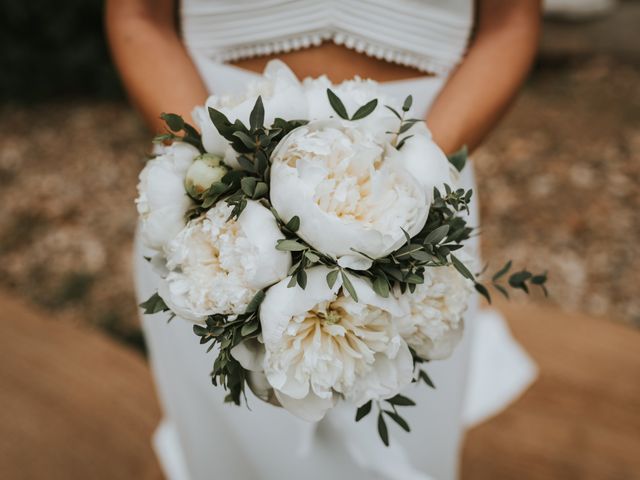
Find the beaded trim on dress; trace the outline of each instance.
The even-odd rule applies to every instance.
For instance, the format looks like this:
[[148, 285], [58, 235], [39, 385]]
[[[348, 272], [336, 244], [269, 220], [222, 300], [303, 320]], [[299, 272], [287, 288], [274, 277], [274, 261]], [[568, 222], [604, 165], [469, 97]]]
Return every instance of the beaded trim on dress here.
[[212, 59], [222, 63], [259, 56], [289, 52], [321, 45], [324, 41], [329, 41], [375, 58], [402, 65], [415, 68], [421, 71], [442, 75], [447, 74], [452, 67], [443, 63], [439, 63], [434, 59], [421, 58], [411, 52], [404, 50], [394, 49], [359, 38], [354, 35], [337, 32], [326, 32], [300, 35], [256, 45], [240, 46], [221, 52], [212, 54]]
[[472, 0], [398, 0], [394, 2], [379, 0], [344, 0], [338, 1], [294, 0], [225, 0], [221, 1], [185, 0], [182, 5], [181, 17], [184, 40], [189, 49], [221, 63], [252, 57], [293, 51], [311, 47], [330, 41], [376, 58], [440, 75], [446, 75], [458, 64], [465, 52], [472, 24]]

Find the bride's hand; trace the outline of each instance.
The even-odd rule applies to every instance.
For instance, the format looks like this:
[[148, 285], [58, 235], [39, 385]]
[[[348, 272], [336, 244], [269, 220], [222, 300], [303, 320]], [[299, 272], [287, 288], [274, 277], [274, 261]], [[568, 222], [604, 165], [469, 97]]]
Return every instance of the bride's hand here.
[[480, 0], [478, 4], [476, 32], [466, 56], [456, 72], [452, 75], [434, 103], [427, 117], [427, 122], [436, 142], [447, 153], [453, 153], [466, 144], [470, 151], [477, 146], [495, 125], [506, 109], [526, 77], [537, 48], [540, 23], [540, 0], [521, 0], [513, 2], [501, 0]]
[[190, 113], [195, 105], [204, 103], [207, 96], [207, 90], [183, 45], [176, 29], [175, 0], [106, 0], [106, 29], [113, 56], [122, 78], [125, 87], [133, 103], [141, 113], [150, 129], [155, 132], [164, 130], [164, 123], [158, 116], [163, 112], [179, 113], [190, 122]]

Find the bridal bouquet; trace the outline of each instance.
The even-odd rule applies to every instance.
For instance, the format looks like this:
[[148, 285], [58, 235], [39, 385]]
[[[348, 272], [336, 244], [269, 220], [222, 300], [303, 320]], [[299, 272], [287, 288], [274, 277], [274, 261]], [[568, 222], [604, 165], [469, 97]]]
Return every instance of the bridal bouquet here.
[[[397, 408], [415, 404], [401, 393], [408, 384], [421, 380], [432, 386], [423, 363], [448, 357], [462, 336], [464, 313], [474, 289], [490, 300], [488, 289], [476, 279], [474, 263], [463, 246], [473, 231], [466, 217], [473, 193], [455, 185], [467, 158], [464, 150], [449, 158], [435, 145], [423, 121], [408, 117], [413, 97], [400, 101], [383, 95], [375, 82], [357, 79], [333, 86], [326, 77], [299, 81], [283, 63], [271, 62], [261, 79], [240, 96], [213, 97], [193, 112], [199, 131], [174, 114], [163, 114], [169, 133], [157, 137], [156, 154], [141, 172], [137, 204], [144, 243], [158, 253], [150, 260], [161, 278], [159, 291], [141, 305], [150, 314], [165, 311], [194, 323], [194, 333], [215, 352], [211, 381], [229, 391], [226, 399], [240, 405], [246, 384], [259, 398], [277, 404], [305, 420], [317, 421], [340, 400], [354, 404], [357, 421], [377, 408], [380, 437], [388, 445], [386, 417], [410, 431]], [[507, 285], [528, 291], [528, 285], [544, 285], [547, 276], [521, 271], [509, 275]], [[509, 263], [490, 280], [499, 291], [507, 293], [500, 280], [510, 269]]]

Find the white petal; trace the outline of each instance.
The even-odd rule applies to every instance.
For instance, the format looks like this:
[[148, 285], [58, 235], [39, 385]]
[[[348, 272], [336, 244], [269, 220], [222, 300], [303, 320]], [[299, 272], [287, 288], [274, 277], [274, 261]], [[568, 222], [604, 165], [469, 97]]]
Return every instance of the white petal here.
[[264, 345], [254, 338], [252, 339], [246, 340], [240, 343], [231, 349], [231, 354], [241, 365], [241, 366], [247, 370], [255, 372], [262, 372], [265, 353]]
[[335, 405], [335, 398], [333, 397], [326, 399], [320, 398], [311, 391], [304, 399], [294, 399], [275, 389], [276, 396], [282, 407], [291, 413], [304, 420], [311, 422], [316, 422], [322, 419], [327, 411]]
[[185, 308], [173, 302], [173, 296], [170, 291], [169, 283], [165, 280], [161, 279], [158, 285], [158, 294], [174, 314], [181, 318], [196, 323], [203, 324], [206, 319], [206, 315], [199, 315], [193, 312], [191, 309]]
[[291, 256], [289, 252], [281, 251], [276, 249], [277, 240], [284, 238], [272, 213], [265, 207], [255, 201], [248, 201], [246, 206], [238, 220], [239, 224], [249, 240], [260, 250], [260, 265], [256, 272], [255, 276], [251, 281], [251, 286], [257, 289], [261, 289], [283, 279], [291, 266]]
[[290, 279], [284, 279], [267, 290], [265, 298], [260, 307], [260, 317], [263, 337], [265, 344], [277, 343], [280, 339], [292, 316], [305, 313], [319, 303], [331, 299], [337, 292], [342, 284], [339, 274], [333, 288], [329, 288], [326, 277], [331, 270], [325, 267], [313, 267], [307, 271], [307, 284], [304, 290], [298, 286], [291, 288], [286, 287]]
[[443, 151], [439, 148], [435, 142], [425, 135], [418, 134], [408, 139], [400, 150], [395, 154], [402, 164], [421, 184], [430, 198], [434, 187], [444, 192], [443, 184], [448, 183], [450, 186], [452, 182], [451, 175], [451, 165]]
[[368, 258], [362, 255], [356, 254], [350, 255], [345, 255], [339, 258], [337, 262], [340, 267], [344, 268], [348, 268], [354, 270], [368, 270], [372, 266], [373, 262]]

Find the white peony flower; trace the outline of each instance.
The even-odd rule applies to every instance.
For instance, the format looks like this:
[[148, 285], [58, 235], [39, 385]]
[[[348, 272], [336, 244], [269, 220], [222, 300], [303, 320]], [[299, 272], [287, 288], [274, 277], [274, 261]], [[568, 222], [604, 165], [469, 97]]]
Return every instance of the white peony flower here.
[[277, 241], [283, 237], [271, 212], [257, 202], [250, 201], [237, 220], [227, 221], [232, 209], [224, 202], [219, 202], [202, 217], [191, 221], [166, 247], [168, 274], [159, 287], [160, 295], [173, 312], [182, 317], [194, 321], [201, 321], [205, 317], [214, 313], [227, 314], [238, 314], [244, 312], [249, 302], [258, 291], [278, 281], [286, 276], [291, 264], [290, 254], [275, 249]]
[[202, 139], [205, 150], [210, 153], [223, 157], [228, 165], [234, 168], [238, 167], [235, 153], [225, 138], [220, 135], [209, 117], [208, 108], [212, 107], [224, 113], [231, 122], [239, 119], [248, 127], [250, 113], [254, 106], [258, 96], [262, 96], [265, 112], [265, 125], [269, 126], [278, 117], [290, 120], [308, 118], [307, 102], [300, 83], [293, 72], [282, 61], [274, 60], [268, 63], [262, 78], [250, 84], [246, 93], [241, 95], [221, 96], [213, 95], [208, 98], [204, 107], [196, 107], [192, 115], [202, 134]]
[[263, 341], [266, 352], [263, 363], [266, 376], [282, 406], [303, 419], [317, 422], [333, 404], [340, 393], [347, 401], [360, 405], [373, 398], [387, 398], [396, 394], [412, 381], [413, 363], [408, 347], [395, 329], [392, 318], [403, 314], [399, 301], [391, 297], [385, 299], [377, 295], [365, 281], [355, 277], [350, 278], [359, 298], [359, 303], [339, 292], [342, 283], [339, 277], [332, 289], [327, 286], [326, 276], [329, 271], [326, 267], [315, 267], [307, 271], [308, 279], [305, 289], [287, 287], [288, 279], [283, 280], [269, 289], [260, 308]]
[[413, 293], [407, 292], [399, 297], [408, 310], [410, 314], [395, 319], [400, 333], [407, 343], [422, 358], [430, 360], [439, 360], [449, 357], [462, 337], [464, 326], [463, 316], [467, 308], [471, 296], [474, 291], [473, 282], [462, 276], [453, 266], [425, 268], [424, 283], [418, 285]]
[[[414, 236], [422, 229], [428, 216], [430, 197], [412, 174], [402, 166], [403, 156], [402, 150], [391, 155], [392, 148], [386, 136], [372, 136], [370, 132], [352, 123], [335, 120], [313, 122], [294, 130], [279, 143], [272, 156], [271, 183], [271, 202], [285, 222], [297, 215], [301, 220], [298, 235], [320, 251], [338, 258], [355, 256], [354, 250], [375, 258], [384, 256], [398, 248], [406, 241], [402, 229]], [[341, 265], [351, 268], [368, 268], [362, 261], [341, 260]]]
[[150, 248], [161, 251], [178, 233], [185, 225], [185, 215], [192, 203], [185, 189], [184, 183], [186, 172], [199, 152], [196, 148], [185, 143], [177, 142], [169, 146], [159, 146], [159, 154], [154, 158], [148, 161], [139, 176], [137, 205], [137, 209], [141, 220], [141, 233], [144, 243]]

